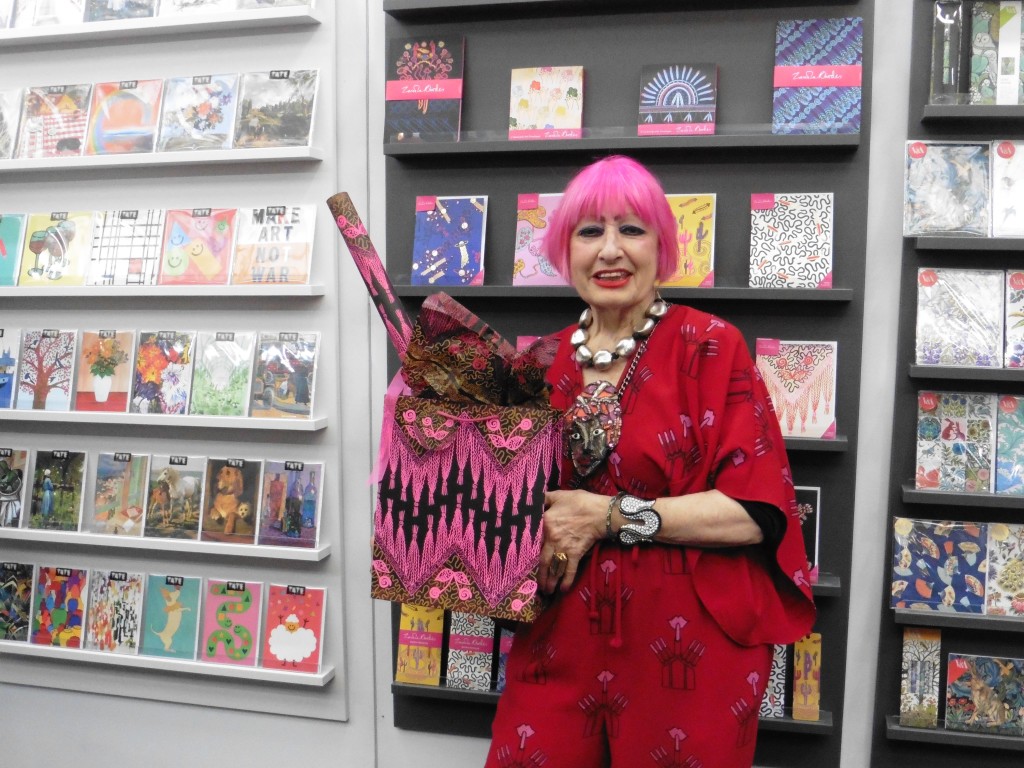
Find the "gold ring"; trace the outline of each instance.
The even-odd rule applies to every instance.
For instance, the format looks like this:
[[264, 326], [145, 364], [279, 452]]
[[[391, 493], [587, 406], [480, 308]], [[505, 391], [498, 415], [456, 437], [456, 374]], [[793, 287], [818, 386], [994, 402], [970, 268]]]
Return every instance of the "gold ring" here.
[[568, 560], [567, 554], [563, 552], [555, 552], [549, 565], [549, 573], [555, 578], [560, 578], [566, 571]]

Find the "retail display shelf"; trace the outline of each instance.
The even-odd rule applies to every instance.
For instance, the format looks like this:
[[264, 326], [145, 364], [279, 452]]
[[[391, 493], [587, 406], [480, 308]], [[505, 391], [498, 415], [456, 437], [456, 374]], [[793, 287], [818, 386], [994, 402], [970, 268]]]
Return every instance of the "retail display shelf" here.
[[951, 251], [955, 252], [968, 251], [1024, 251], [1024, 238], [998, 238], [963, 236], [922, 236], [914, 238], [914, 245], [917, 250], [928, 251]]
[[994, 120], [1024, 120], [1024, 106], [1018, 105], [984, 105], [959, 104], [955, 105], [925, 105], [922, 114], [922, 121], [976, 121], [980, 123], [989, 123]]
[[188, 415], [120, 413], [83, 411], [51, 411], [6, 409], [0, 411], [0, 422], [49, 422], [63, 424], [118, 424], [138, 426], [185, 427], [222, 430], [226, 429], [270, 431], [315, 432], [327, 427], [327, 418], [291, 419]]
[[[959, 731], [945, 730], [943, 721], [939, 719], [937, 728], [916, 728], [899, 725], [899, 715], [887, 715], [886, 720], [886, 735], [888, 739], [921, 742], [937, 745], [961, 746], [974, 748], [1024, 751], [1024, 737], [1000, 736]], [[985, 763], [984, 758], [980, 756], [975, 756], [976, 764], [981, 765]]]
[[204, 676], [256, 681], [284, 685], [321, 688], [327, 685], [335, 676], [335, 666], [329, 666], [316, 673], [303, 673], [225, 664], [219, 664], [146, 656], [135, 656], [80, 649], [35, 645], [27, 642], [0, 641], [0, 655], [21, 656], [54, 660], [62, 663], [73, 662], [162, 671]]
[[842, 592], [841, 585], [841, 580], [839, 576], [831, 573], [823, 572], [819, 574], [817, 582], [812, 584], [812, 593], [817, 597], [835, 597], [840, 596]]
[[1019, 382], [1024, 383], [1024, 368], [989, 368], [928, 366], [912, 364], [909, 368], [909, 377], [916, 379], [943, 379], [1000, 382]]
[[44, 287], [28, 286], [0, 288], [0, 298], [22, 298], [36, 300], [48, 298], [85, 298], [114, 297], [127, 299], [134, 298], [171, 298], [176, 299], [210, 297], [226, 298], [259, 297], [320, 297], [326, 294], [325, 284], [257, 284], [253, 285], [189, 285], [117, 286], [66, 286]]
[[929, 490], [917, 489], [911, 481], [902, 485], [902, 501], [909, 504], [940, 505], [963, 507], [1010, 509], [1024, 510], [1024, 496], [990, 493], [973, 493], [953, 491]]
[[[669, 10], [679, 10], [681, 0], [635, 0], [625, 5], [619, 0], [383, 0], [383, 11], [395, 18], [411, 18], [418, 14], [428, 14], [448, 10], [529, 10], [533, 12], [545, 10], [562, 11], [585, 9], [589, 12], [601, 11], [622, 12]], [[703, 8], [714, 10], [742, 7], [761, 7], [772, 4], [757, 0], [689, 0], [685, 4], [690, 11], [697, 11]], [[848, 0], [817, 0], [818, 5], [840, 4]]]
[[197, 165], [238, 165], [283, 162], [319, 163], [325, 155], [320, 148], [307, 147], [279, 147], [166, 152], [114, 155], [100, 155], [0, 160], [0, 176], [13, 173], [107, 169], [122, 167], [177, 167]]
[[[736, 133], [727, 133], [729, 126], [723, 126], [721, 132], [714, 135], [671, 137], [642, 137], [626, 135], [624, 128], [584, 128], [585, 138], [532, 141], [510, 141], [495, 131], [485, 132], [479, 138], [466, 134], [457, 142], [390, 143], [383, 146], [385, 156], [399, 157], [472, 155], [502, 153], [587, 153], [610, 150], [637, 154], [645, 150], [726, 149], [745, 149], [805, 150], [815, 148], [851, 149], [860, 145], [860, 134], [794, 135], [776, 135], [770, 133], [770, 125], [760, 125], [735, 127]], [[750, 128], [748, 133], [739, 128]]]
[[[706, 288], [661, 287], [659, 292], [665, 299], [691, 301], [702, 299], [756, 301], [806, 301], [847, 303], [853, 300], [853, 290], [844, 288], [828, 289], [782, 289], [717, 286]], [[402, 284], [394, 286], [398, 297], [421, 298], [442, 291], [455, 298], [574, 298], [579, 296], [571, 286], [520, 286], [498, 285], [470, 286], [427, 286]]]
[[329, 542], [313, 548], [263, 546], [164, 538], [151, 538], [127, 536], [114, 536], [42, 529], [0, 528], [0, 541], [14, 542], [32, 542], [52, 544], [64, 547], [86, 547], [203, 554], [218, 557], [245, 559], [257, 559], [296, 562], [319, 562], [330, 556], [331, 546]]
[[321, 24], [321, 16], [309, 5], [301, 5], [221, 13], [197, 14], [83, 23], [78, 25], [56, 25], [0, 30], [0, 48], [22, 47], [58, 43], [87, 43], [95, 41], [130, 43], [138, 42], [139, 38], [210, 33], [223, 34], [227, 32], [256, 29], [268, 32]]
[[953, 629], [963, 629], [973, 631], [1015, 633], [1019, 634], [1024, 633], [1024, 619], [1016, 617], [997, 616], [902, 608], [894, 609], [896, 623], [902, 625], [922, 626]]
[[849, 450], [849, 445], [848, 438], [844, 435], [838, 435], [833, 439], [784, 437], [785, 446], [788, 451], [805, 451], [841, 453]]

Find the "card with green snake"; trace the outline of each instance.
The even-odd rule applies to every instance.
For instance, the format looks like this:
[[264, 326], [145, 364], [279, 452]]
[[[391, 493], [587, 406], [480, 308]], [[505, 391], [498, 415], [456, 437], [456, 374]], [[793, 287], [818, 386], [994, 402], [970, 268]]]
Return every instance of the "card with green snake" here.
[[199, 660], [204, 662], [228, 664], [243, 666], [256, 666], [258, 654], [258, 639], [260, 635], [260, 617], [262, 604], [263, 582], [257, 582], [208, 579], [204, 592], [202, 629], [200, 635]]

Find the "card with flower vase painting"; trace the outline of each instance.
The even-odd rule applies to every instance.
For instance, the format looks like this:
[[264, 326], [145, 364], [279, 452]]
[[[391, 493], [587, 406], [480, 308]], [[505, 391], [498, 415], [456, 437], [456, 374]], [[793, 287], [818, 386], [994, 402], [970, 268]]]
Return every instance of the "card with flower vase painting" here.
[[987, 565], [987, 525], [967, 522], [918, 520], [907, 518], [895, 518], [893, 522], [893, 551], [891, 597], [891, 608], [898, 608], [982, 614], [985, 606], [985, 569]]
[[97, 82], [93, 87], [89, 121], [85, 139], [85, 155], [97, 155], [145, 153], [154, 151], [158, 131], [164, 85], [161, 79]]
[[676, 235], [679, 251], [679, 258], [675, 272], [660, 283], [667, 287], [714, 287], [714, 262], [716, 197], [715, 193], [688, 193], [684, 194], [667, 194], [666, 198], [676, 222]]
[[55, 157], [76, 157], [81, 155], [88, 122], [91, 88], [90, 84], [29, 87], [25, 89], [20, 117], [16, 153], [16, 158], [31, 159]]
[[261, 332], [257, 346], [249, 415], [258, 418], [310, 418], [313, 407], [315, 377], [320, 337], [319, 332]]
[[19, 642], [26, 642], [29, 637], [30, 618], [31, 612], [34, 568], [32, 564], [12, 562], [1, 562], [0, 567], [0, 640]]
[[75, 365], [75, 356], [77, 341], [77, 331], [52, 329], [22, 331], [17, 392], [14, 408], [23, 410], [70, 411]]
[[1024, 736], [1024, 659], [973, 655], [950, 652], [946, 667], [946, 703], [944, 723], [946, 730], [966, 731], [985, 735], [1019, 737]]
[[87, 585], [88, 571], [83, 569], [41, 565], [37, 568], [32, 601], [30, 643], [38, 645], [82, 649], [84, 641], [84, 625], [87, 612]]
[[315, 674], [319, 672], [322, 658], [325, 620], [326, 590], [322, 588], [294, 585], [270, 584], [268, 589], [263, 646], [260, 665], [268, 669]]
[[1005, 368], [1024, 368], [1024, 271], [1008, 270], [1006, 274], [1005, 313], [1005, 329], [1004, 364]]
[[483, 285], [484, 280], [484, 256], [488, 196], [418, 196], [416, 200], [411, 277], [411, 284], [437, 286]]
[[535, 286], [542, 285], [563, 286], [568, 285], [567, 281], [557, 272], [548, 260], [544, 252], [544, 238], [548, 231], [550, 223], [561, 202], [562, 193], [546, 194], [527, 193], [518, 195], [516, 235], [512, 284], [516, 286]]
[[231, 149], [234, 128], [238, 85], [238, 74], [222, 74], [170, 78], [165, 81], [161, 113], [159, 137], [156, 148], [157, 152]]
[[218, 331], [214, 332], [198, 332], [189, 413], [195, 415], [245, 416], [247, 412], [257, 332]]
[[135, 353], [133, 379], [129, 412], [147, 414], [186, 414], [188, 405], [194, 361], [195, 332], [183, 331], [141, 331], [138, 336], [138, 345]]
[[313, 548], [317, 546], [320, 520], [320, 506], [322, 499], [323, 464], [319, 462], [308, 462], [295, 460], [283, 461], [266, 459], [264, 463], [264, 470], [260, 505], [261, 517], [257, 543], [261, 545], [287, 546]]
[[387, 53], [385, 95], [385, 143], [448, 142], [458, 141], [461, 122], [464, 56], [464, 35], [424, 36], [414, 38], [390, 38], [387, 43]]
[[22, 253], [18, 285], [32, 287], [79, 286], [85, 284], [91, 256], [93, 216], [93, 211], [56, 211], [47, 213], [34, 213], [29, 215], [22, 243]]
[[30, 514], [24, 528], [67, 531], [78, 531], [84, 500], [84, 481], [88, 457], [84, 452], [64, 450], [36, 450], [34, 454], [33, 479], [30, 495]]
[[710, 135], [715, 133], [715, 128], [718, 86], [718, 66], [712, 63], [694, 64], [667, 64], [659, 65], [647, 64], [642, 67], [638, 122], [638, 136]]
[[162, 254], [158, 284], [163, 285], [225, 285], [229, 278], [235, 230], [236, 209], [199, 208], [167, 210]]
[[259, 650], [263, 583], [251, 581], [231, 581], [216, 579], [207, 579], [204, 591], [198, 660], [204, 662], [255, 667]]
[[935, 728], [937, 724], [941, 665], [941, 633], [939, 629], [923, 627], [904, 627], [903, 635], [900, 698], [900, 714], [899, 721], [901, 726], [923, 728]]
[[254, 544], [258, 522], [263, 463], [261, 459], [211, 458], [207, 462], [201, 531], [201, 540], [238, 544]]
[[128, 330], [87, 330], [81, 332], [74, 402], [74, 411], [105, 411], [123, 413], [127, 411], [132, 380], [133, 362], [132, 357], [135, 347], [135, 332]]
[[784, 436], [832, 439], [836, 438], [835, 402], [837, 341], [788, 341], [760, 338], [756, 342], [756, 365], [769, 393]]
[[148, 478], [149, 455], [126, 452], [102, 452], [97, 455], [92, 509], [84, 511], [80, 532], [127, 537], [143, 537]]
[[144, 534], [148, 537], [198, 540], [206, 476], [207, 457], [178, 455], [155, 455], [151, 457]]
[[86, 624], [86, 649], [124, 655], [137, 655], [141, 644], [143, 599], [145, 586], [145, 574], [122, 571], [93, 569], [89, 575], [88, 614]]
[[495, 626], [492, 618], [452, 610], [448, 632], [448, 658], [445, 682], [445, 687], [466, 690], [487, 691], [491, 690], [491, 677], [495, 635]]
[[25, 233], [27, 218], [27, 214], [11, 213], [0, 213], [0, 287], [16, 286], [18, 282], [19, 271], [22, 249], [22, 241]]
[[998, 408], [996, 432], [995, 473], [995, 492], [1002, 494], [1024, 495], [1024, 397], [1013, 395], [999, 395], [998, 400]]
[[0, 410], [10, 408], [14, 404], [18, 384], [17, 371], [21, 342], [19, 330], [10, 328], [0, 328]]
[[238, 208], [237, 227], [231, 270], [231, 284], [258, 284], [305, 284], [309, 282], [310, 265], [314, 241], [316, 205], [272, 206]]
[[25, 517], [25, 493], [31, 482], [28, 472], [28, 451], [24, 449], [5, 447], [0, 447], [0, 528], [21, 528]]
[[826, 289], [832, 287], [833, 237], [833, 192], [816, 193], [760, 193], [751, 195], [751, 230], [748, 286], [762, 288], [805, 288]]
[[281, 69], [264, 72], [248, 72], [240, 76], [240, 92], [233, 148], [297, 147], [310, 145], [319, 77], [316, 69], [292, 70]]
[[918, 365], [934, 365], [954, 367], [1001, 367], [1004, 349], [1003, 340], [1005, 278], [1003, 271], [947, 268], [920, 268], [917, 277], [916, 361]]
[[[10, 159], [14, 155], [18, 134], [18, 128], [23, 97], [21, 89], [0, 90], [0, 160]], [[0, 29], [5, 28], [0, 22]]]
[[906, 150], [904, 213], [904, 236], [971, 235], [985, 237], [990, 234], [990, 142], [915, 141], [907, 141]]
[[163, 239], [165, 224], [165, 211], [157, 209], [140, 210], [134, 209], [95, 211], [93, 221], [93, 241], [86, 281], [88, 285], [113, 286], [149, 286], [156, 284], [163, 248]]
[[988, 567], [986, 573], [986, 595], [985, 614], [995, 616], [1024, 617], [1024, 525], [1020, 524], [988, 523]]
[[582, 121], [584, 70], [583, 66], [541, 66], [511, 69], [511, 74], [508, 139], [516, 140], [578, 139], [582, 137]]
[[915, 484], [918, 489], [930, 489], [976, 493], [991, 493], [994, 485], [997, 425], [997, 395], [988, 393], [939, 392], [921, 391], [918, 395], [917, 464]]
[[143, 628], [140, 655], [179, 659], [190, 661], [195, 659], [198, 637], [202, 583], [201, 578], [172, 575], [150, 574], [147, 578], [143, 614]]

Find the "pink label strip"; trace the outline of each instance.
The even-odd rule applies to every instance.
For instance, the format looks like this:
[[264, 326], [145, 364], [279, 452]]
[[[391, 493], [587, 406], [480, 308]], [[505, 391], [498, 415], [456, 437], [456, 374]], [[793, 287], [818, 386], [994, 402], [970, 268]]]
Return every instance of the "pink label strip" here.
[[410, 100], [461, 99], [463, 82], [460, 78], [450, 80], [389, 80], [386, 84], [385, 97], [387, 101]]
[[862, 83], [862, 65], [808, 65], [804, 66], [775, 66], [773, 84], [775, 88], [786, 87], [860, 87]]
[[440, 648], [442, 644], [441, 632], [422, 632], [410, 630], [399, 630], [399, 643], [403, 645], [430, 648]]

